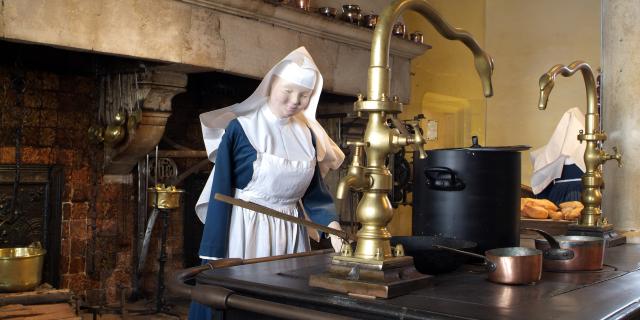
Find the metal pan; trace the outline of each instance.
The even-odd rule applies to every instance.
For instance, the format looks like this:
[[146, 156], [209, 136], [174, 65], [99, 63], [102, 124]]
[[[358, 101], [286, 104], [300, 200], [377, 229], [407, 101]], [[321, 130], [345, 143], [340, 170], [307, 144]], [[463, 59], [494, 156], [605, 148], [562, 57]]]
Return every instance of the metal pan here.
[[536, 245], [536, 248], [543, 251], [543, 269], [545, 261], [571, 261], [575, 256], [574, 251], [568, 248], [562, 248], [557, 240], [553, 236], [546, 232], [542, 230], [533, 228], [522, 228], [522, 230], [526, 230], [535, 232], [543, 236], [547, 242], [547, 246], [540, 246]]
[[470, 250], [476, 247], [477, 243], [469, 241], [442, 237], [430, 236], [395, 236], [390, 239], [392, 247], [398, 244], [403, 244], [406, 255], [413, 257], [415, 266], [418, 271], [424, 274], [440, 274], [453, 271], [465, 263], [470, 259], [466, 256], [457, 254], [446, 250], [435, 248], [434, 245], [440, 245], [452, 248]]
[[542, 251], [537, 249], [522, 247], [512, 247], [492, 249], [485, 252], [484, 256], [439, 245], [434, 245], [435, 247], [470, 256], [484, 259], [488, 272], [488, 280], [495, 283], [520, 285], [521, 284], [529, 284], [537, 282], [541, 279], [542, 271]]
[[[567, 260], [555, 260], [544, 258], [543, 265], [544, 270], [549, 271], [569, 272], [570, 271], [594, 271], [603, 269], [604, 250], [605, 238], [585, 236], [558, 236], [553, 239], [559, 243], [560, 248], [571, 250], [575, 256]], [[546, 239], [535, 239], [535, 247], [542, 250], [548, 250], [550, 242]]]

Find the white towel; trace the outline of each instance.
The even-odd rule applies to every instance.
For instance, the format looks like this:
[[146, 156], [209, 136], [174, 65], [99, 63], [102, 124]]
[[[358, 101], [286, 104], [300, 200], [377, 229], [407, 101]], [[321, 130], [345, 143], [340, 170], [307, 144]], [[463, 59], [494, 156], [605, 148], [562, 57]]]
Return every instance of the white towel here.
[[531, 186], [534, 194], [537, 194], [544, 190], [553, 180], [561, 177], [563, 166], [566, 164], [575, 164], [584, 172], [586, 168], [584, 160], [584, 155], [586, 143], [581, 144], [577, 137], [580, 130], [584, 130], [585, 126], [585, 115], [577, 108], [570, 108], [562, 117], [555, 129], [548, 143], [543, 147], [532, 151], [530, 155], [533, 168], [533, 173], [531, 179]]

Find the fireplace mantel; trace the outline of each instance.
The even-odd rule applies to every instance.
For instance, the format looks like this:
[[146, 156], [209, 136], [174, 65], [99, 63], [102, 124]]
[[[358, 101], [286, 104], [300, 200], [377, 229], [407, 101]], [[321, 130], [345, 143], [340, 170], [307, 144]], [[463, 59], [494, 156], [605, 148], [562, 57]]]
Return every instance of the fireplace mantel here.
[[[249, 0], [179, 0], [183, 2], [212, 9], [224, 13], [257, 20], [261, 22], [296, 31], [311, 36], [349, 45], [367, 50], [371, 47], [372, 30], [362, 27], [355, 26], [342, 21], [338, 18], [328, 18], [312, 12], [305, 12], [292, 7], [267, 3], [263, 1]], [[412, 42], [393, 37], [390, 51], [392, 55], [404, 58], [411, 59], [424, 53], [431, 46], [427, 45], [418, 45]]]
[[[325, 90], [336, 93], [350, 95], [366, 91], [367, 69], [370, 59], [371, 30], [290, 7], [274, 5], [262, 0], [107, 0], [78, 1], [71, 0], [4, 0], [0, 10], [0, 38], [12, 41], [47, 45], [75, 50], [101, 53], [157, 62], [165, 65], [164, 70], [187, 73], [209, 71], [220, 71], [253, 78], [261, 78], [274, 63], [299, 46], [306, 46], [316, 61], [325, 79]], [[430, 46], [414, 44], [410, 41], [394, 38], [391, 45], [392, 93], [407, 103], [410, 96], [410, 60], [426, 51]]]
[[[127, 132], [129, 138], [117, 145], [107, 145], [106, 173], [126, 174], [135, 166], [137, 159], [147, 154], [159, 141], [163, 133], [166, 120], [171, 115], [171, 100], [174, 95], [185, 90], [188, 73], [216, 71], [259, 79], [277, 62], [295, 48], [305, 46], [314, 58], [323, 76], [325, 91], [351, 96], [366, 92], [367, 72], [370, 61], [371, 30], [317, 14], [258, 0], [94, 0], [88, 1], [66, 0], [3, 0], [0, 9], [0, 39], [25, 43], [38, 44], [78, 51], [86, 51], [153, 62], [148, 74], [164, 79], [180, 79], [178, 86], [171, 84], [169, 92], [161, 81], [157, 86], [159, 95], [148, 95], [143, 102], [142, 118], [150, 121], [143, 123], [155, 133]], [[391, 84], [390, 93], [407, 103], [410, 97], [410, 64], [412, 58], [422, 54], [431, 47], [392, 37], [390, 50]]]

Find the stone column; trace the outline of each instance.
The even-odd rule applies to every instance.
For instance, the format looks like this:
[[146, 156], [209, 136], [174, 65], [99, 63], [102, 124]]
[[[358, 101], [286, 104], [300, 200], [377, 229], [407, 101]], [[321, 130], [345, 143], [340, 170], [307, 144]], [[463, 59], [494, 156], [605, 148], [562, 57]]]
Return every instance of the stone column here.
[[[602, 16], [603, 30], [602, 38], [603, 42], [602, 54], [603, 58], [603, 125], [609, 139], [605, 142], [605, 150], [610, 151], [613, 146], [618, 146], [623, 155], [623, 168], [618, 168], [615, 161], [608, 161], [604, 167], [603, 214], [616, 229], [625, 231], [640, 230], [640, 205], [639, 200], [640, 178], [640, 62], [637, 57], [640, 50], [640, 20], [640, 7], [637, 0], [604, 0]], [[628, 241], [638, 242], [632, 233], [628, 233]]]
[[132, 170], [139, 160], [154, 149], [163, 136], [167, 120], [171, 113], [171, 101], [175, 95], [186, 90], [187, 74], [164, 71], [152, 71], [145, 74], [139, 89], [144, 97], [142, 101], [142, 112], [140, 122], [135, 126], [127, 126], [125, 141], [113, 147], [105, 146], [105, 173], [112, 174], [127, 174]]

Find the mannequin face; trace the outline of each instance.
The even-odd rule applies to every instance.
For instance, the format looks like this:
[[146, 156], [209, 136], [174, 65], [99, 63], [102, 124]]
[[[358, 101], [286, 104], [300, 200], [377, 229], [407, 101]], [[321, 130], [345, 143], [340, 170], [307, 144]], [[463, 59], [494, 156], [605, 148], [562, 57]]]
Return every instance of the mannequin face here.
[[273, 81], [271, 86], [270, 95], [268, 99], [268, 104], [272, 112], [277, 116], [281, 118], [287, 118], [293, 116], [306, 109], [310, 101], [312, 90], [287, 81], [276, 76], [273, 76]]

